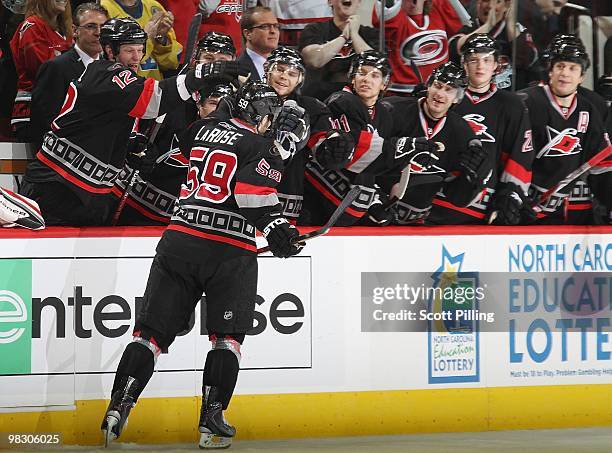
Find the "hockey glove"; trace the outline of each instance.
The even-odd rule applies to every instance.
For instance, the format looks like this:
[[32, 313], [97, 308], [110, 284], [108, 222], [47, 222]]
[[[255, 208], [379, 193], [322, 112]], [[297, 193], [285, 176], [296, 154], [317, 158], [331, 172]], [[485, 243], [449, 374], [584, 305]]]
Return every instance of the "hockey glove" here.
[[481, 184], [486, 175], [489, 170], [486, 164], [487, 162], [487, 154], [483, 147], [479, 139], [473, 139], [469, 141], [468, 146], [462, 149], [459, 154], [459, 166], [464, 170], [467, 181], [474, 185]]
[[354, 154], [355, 148], [355, 141], [351, 134], [340, 130], [331, 130], [326, 133], [325, 139], [314, 151], [313, 156], [316, 162], [326, 169], [337, 170], [341, 169], [350, 162]]
[[494, 199], [492, 205], [493, 211], [497, 213], [497, 217], [493, 223], [499, 225], [518, 225], [521, 221], [522, 215], [522, 211], [531, 209], [527, 198], [519, 187], [512, 183], [500, 183], [496, 190]]
[[283, 217], [277, 217], [261, 229], [263, 235], [266, 239], [273, 255], [280, 258], [287, 258], [298, 254], [304, 246], [304, 243], [292, 243], [292, 241], [300, 235], [296, 227], [289, 223], [287, 219]]
[[214, 80], [219, 80], [219, 82], [232, 82], [240, 75], [245, 76], [249, 73], [238, 61], [216, 61], [215, 62], [204, 64], [199, 64], [193, 69], [186, 72], [185, 83], [187, 90], [191, 93], [203, 88], [209, 83]]
[[128, 165], [133, 169], [138, 170], [141, 176], [148, 176], [153, 172], [157, 159], [160, 155], [159, 148], [153, 143], [148, 143], [148, 138], [146, 135], [139, 133], [133, 133], [130, 137], [128, 142], [126, 160]]
[[274, 121], [273, 129], [275, 136], [275, 146], [283, 160], [290, 158], [306, 144], [310, 132], [309, 119], [304, 108], [300, 107], [295, 101], [287, 100], [283, 105]]
[[438, 155], [439, 149], [437, 143], [422, 137], [412, 138], [414, 137], [402, 137], [397, 139], [393, 161], [390, 165], [391, 169], [410, 167], [411, 172], [418, 173], [426, 171], [433, 167], [439, 159]]
[[396, 210], [392, 207], [385, 209], [382, 202], [378, 200], [369, 207], [367, 212], [369, 220], [379, 226], [385, 226], [393, 224], [396, 219], [397, 215]]

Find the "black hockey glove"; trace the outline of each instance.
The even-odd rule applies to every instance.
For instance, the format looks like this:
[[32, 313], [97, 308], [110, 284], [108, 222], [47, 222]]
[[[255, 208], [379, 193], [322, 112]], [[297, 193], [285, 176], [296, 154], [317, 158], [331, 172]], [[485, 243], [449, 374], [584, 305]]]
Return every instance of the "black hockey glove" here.
[[304, 108], [300, 107], [295, 101], [287, 100], [283, 105], [275, 119], [272, 129], [275, 135], [275, 146], [284, 161], [289, 158], [304, 147], [308, 139], [310, 131], [309, 118]]
[[379, 226], [385, 226], [390, 225], [394, 223], [397, 217], [397, 213], [393, 206], [384, 210], [383, 203], [379, 200], [369, 207], [367, 212], [369, 220]]
[[198, 64], [195, 68], [188, 70], [186, 74], [185, 83], [187, 90], [191, 93], [203, 88], [213, 80], [219, 80], [219, 82], [232, 82], [240, 75], [244, 76], [248, 75], [248, 71], [237, 61], [215, 61], [215, 62], [204, 64]]
[[146, 135], [139, 133], [132, 133], [128, 141], [126, 159], [128, 165], [134, 170], [138, 170], [141, 176], [147, 176], [152, 173], [156, 164], [156, 161], [160, 154], [159, 148], [153, 143], [148, 143], [148, 138]]
[[324, 140], [315, 150], [313, 156], [316, 162], [326, 169], [337, 170], [341, 169], [350, 162], [354, 154], [355, 148], [355, 141], [351, 134], [340, 130], [336, 130], [332, 129], [327, 132]]
[[481, 184], [486, 175], [489, 170], [486, 164], [487, 162], [487, 154], [483, 147], [479, 139], [473, 139], [469, 141], [468, 146], [460, 151], [459, 158], [459, 165], [464, 170], [467, 181], [472, 184]]
[[400, 168], [402, 169], [410, 165], [411, 171], [418, 172], [427, 170], [433, 166], [439, 159], [438, 154], [440, 150], [437, 143], [422, 137], [412, 138], [414, 137], [402, 137], [397, 139], [393, 161], [390, 165], [392, 169]]
[[493, 211], [497, 213], [493, 224], [502, 225], [518, 225], [521, 221], [523, 215], [528, 215], [528, 211], [532, 211], [529, 201], [521, 189], [516, 185], [512, 183], [500, 183], [497, 188], [494, 197], [492, 205]]
[[300, 235], [296, 227], [289, 223], [287, 219], [283, 217], [277, 217], [266, 225], [261, 228], [260, 230], [267, 241], [273, 255], [280, 258], [287, 258], [298, 254], [304, 246], [304, 243], [292, 243], [292, 241]]

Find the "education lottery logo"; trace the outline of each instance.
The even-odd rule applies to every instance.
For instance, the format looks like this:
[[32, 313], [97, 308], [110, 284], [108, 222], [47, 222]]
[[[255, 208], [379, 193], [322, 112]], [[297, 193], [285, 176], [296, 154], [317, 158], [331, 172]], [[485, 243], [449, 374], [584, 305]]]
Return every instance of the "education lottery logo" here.
[[479, 382], [479, 326], [477, 318], [478, 308], [479, 280], [477, 272], [462, 272], [464, 253], [453, 255], [443, 245], [442, 250], [441, 264], [432, 276], [433, 284], [440, 291], [435, 291], [428, 301], [429, 312], [439, 315], [428, 321], [428, 380], [430, 384], [466, 382]]

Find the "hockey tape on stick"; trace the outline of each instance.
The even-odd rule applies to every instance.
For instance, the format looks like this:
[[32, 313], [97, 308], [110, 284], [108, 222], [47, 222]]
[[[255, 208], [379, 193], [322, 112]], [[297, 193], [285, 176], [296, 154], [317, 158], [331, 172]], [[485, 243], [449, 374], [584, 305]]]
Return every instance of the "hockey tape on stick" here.
[[[326, 224], [322, 227], [318, 229], [296, 237], [291, 243], [297, 243], [309, 240], [325, 234], [332, 228], [344, 212], [358, 197], [361, 191], [358, 185], [351, 188], [340, 204], [332, 214]], [[257, 250], [257, 254], [261, 254], [270, 251], [270, 247], [266, 246]]]
[[121, 214], [125, 206], [130, 191], [134, 185], [139, 174], [139, 170], [132, 170], [128, 182], [124, 191], [121, 197], [118, 205], [113, 215], [111, 223], [112, 226], [116, 226], [118, 223]]
[[[188, 67], [192, 59], [195, 48], [195, 44], [197, 39], [199, 28], [201, 24], [202, 18], [202, 13], [198, 12], [198, 13], [194, 15], [188, 29], [188, 32], [186, 44], [183, 61], [183, 68]], [[182, 73], [183, 69], [179, 72]]]
[[[550, 198], [555, 193], [564, 188], [583, 175], [587, 173], [611, 155], [612, 155], [612, 145], [608, 145], [608, 146], [570, 173], [555, 185], [542, 194], [530, 207], [537, 212], [541, 211], [540, 205]], [[498, 211], [493, 211], [489, 217], [488, 224], [490, 224], [498, 217]]]

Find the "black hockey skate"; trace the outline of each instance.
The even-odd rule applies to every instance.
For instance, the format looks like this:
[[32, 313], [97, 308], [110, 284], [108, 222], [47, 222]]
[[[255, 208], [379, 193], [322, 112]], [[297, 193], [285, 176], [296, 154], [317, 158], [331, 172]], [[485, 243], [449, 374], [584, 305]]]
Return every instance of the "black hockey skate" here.
[[236, 433], [236, 429], [232, 426], [228, 424], [223, 415], [222, 403], [217, 400], [217, 389], [214, 387], [206, 387], [205, 395], [202, 398], [202, 405], [199, 424], [199, 431], [201, 435], [199, 444], [199, 448], [204, 449], [216, 449], [229, 448]]
[[109, 446], [111, 442], [118, 438], [127, 424], [128, 416], [131, 410], [135, 405], [136, 396], [139, 389], [139, 382], [134, 378], [129, 376], [120, 384], [120, 389], [113, 394], [102, 423], [101, 428], [105, 437], [105, 447]]

